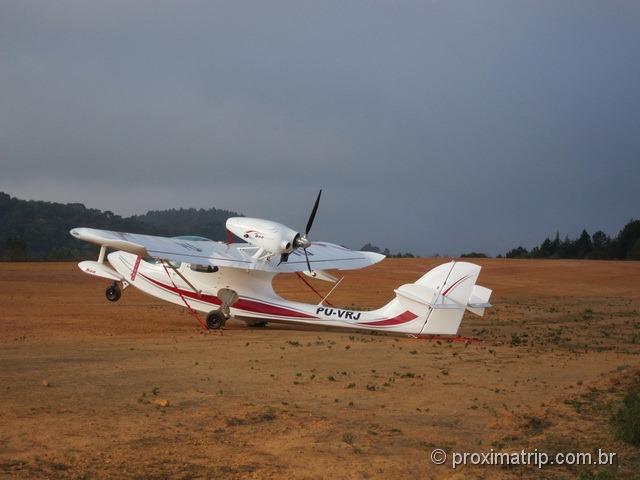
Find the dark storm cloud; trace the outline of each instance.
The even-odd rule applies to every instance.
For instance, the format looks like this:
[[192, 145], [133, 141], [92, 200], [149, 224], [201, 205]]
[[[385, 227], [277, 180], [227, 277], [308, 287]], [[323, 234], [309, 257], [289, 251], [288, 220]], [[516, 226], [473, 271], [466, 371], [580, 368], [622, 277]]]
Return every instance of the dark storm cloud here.
[[640, 37], [640, 12], [636, 2], [83, 2], [0, 2], [0, 189], [17, 196], [84, 203], [125, 213], [175, 206], [217, 206], [275, 219], [301, 229], [318, 187], [326, 189], [314, 234], [318, 237], [359, 247], [366, 241], [421, 253], [456, 253], [472, 249], [499, 253], [519, 243], [529, 246], [557, 230], [574, 236], [581, 228], [615, 230], [637, 213], [636, 191], [640, 175], [640, 62], [636, 61]]

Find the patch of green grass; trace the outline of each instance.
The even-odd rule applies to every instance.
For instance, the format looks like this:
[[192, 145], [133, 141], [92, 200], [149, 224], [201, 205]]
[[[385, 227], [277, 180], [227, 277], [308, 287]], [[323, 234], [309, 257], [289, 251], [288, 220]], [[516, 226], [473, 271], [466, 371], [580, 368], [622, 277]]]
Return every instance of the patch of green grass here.
[[576, 413], [581, 413], [582, 411], [582, 407], [584, 406], [584, 402], [580, 402], [579, 400], [573, 399], [565, 399], [563, 403], [570, 406], [574, 409]]
[[632, 445], [640, 445], [640, 384], [635, 384], [629, 390], [625, 396], [619, 408], [614, 414], [612, 418], [612, 422], [614, 433], [616, 438]]

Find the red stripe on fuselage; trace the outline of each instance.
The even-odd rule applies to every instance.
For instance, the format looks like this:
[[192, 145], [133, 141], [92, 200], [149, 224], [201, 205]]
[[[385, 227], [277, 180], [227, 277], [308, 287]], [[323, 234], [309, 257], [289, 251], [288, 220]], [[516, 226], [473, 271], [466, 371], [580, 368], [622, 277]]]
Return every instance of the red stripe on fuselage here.
[[[250, 312], [271, 315], [320, 320], [322, 319], [314, 316], [282, 307], [244, 298], [240, 298], [234, 303], [233, 308]], [[197, 300], [216, 305], [221, 305], [221, 300], [216, 296], [204, 294], [199, 294], [193, 291], [181, 289], [172, 285], [168, 285], [158, 281], [143, 274], [138, 273], [144, 278], [159, 287], [191, 299]], [[410, 311], [406, 311], [395, 317], [369, 322], [357, 323], [351, 324], [354, 326], [360, 325], [373, 326], [391, 326], [406, 323], [418, 317]]]
[[[288, 316], [298, 318], [317, 318], [313, 316], [282, 307], [271, 305], [263, 302], [240, 298], [233, 304], [233, 308], [255, 313], [259, 313], [271, 315]], [[210, 295], [202, 294], [168, 285], [141, 274], [146, 279], [158, 286], [188, 298], [218, 305], [222, 303], [218, 297]]]
[[232, 307], [235, 308], [251, 312], [268, 314], [271, 315], [287, 316], [291, 317], [317, 319], [317, 317], [285, 308], [273, 305], [270, 305], [262, 302], [240, 298]]
[[149, 281], [158, 286], [165, 289], [182, 296], [185, 297], [203, 301], [207, 303], [211, 303], [216, 305], [220, 305], [222, 303], [218, 297], [211, 295], [203, 294], [199, 294], [193, 291], [180, 289], [172, 285], [168, 285], [153, 279], [143, 274], [139, 274]]

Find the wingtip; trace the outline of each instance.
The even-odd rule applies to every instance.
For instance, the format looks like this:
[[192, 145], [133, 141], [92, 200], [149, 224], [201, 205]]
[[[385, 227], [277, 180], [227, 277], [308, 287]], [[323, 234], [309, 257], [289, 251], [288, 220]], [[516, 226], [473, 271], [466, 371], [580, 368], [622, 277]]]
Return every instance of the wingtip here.
[[362, 251], [360, 253], [367, 257], [372, 264], [377, 263], [385, 259], [386, 257], [385, 255], [378, 253], [374, 252]]

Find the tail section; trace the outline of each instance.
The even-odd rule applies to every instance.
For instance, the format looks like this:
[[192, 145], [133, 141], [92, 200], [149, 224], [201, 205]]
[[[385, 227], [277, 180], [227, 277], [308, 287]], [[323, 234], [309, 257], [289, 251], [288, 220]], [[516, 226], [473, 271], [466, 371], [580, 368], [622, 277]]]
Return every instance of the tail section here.
[[395, 290], [396, 299], [388, 305], [409, 312], [425, 320], [420, 331], [411, 333], [446, 335], [455, 335], [459, 328], [464, 313], [467, 309], [476, 315], [483, 315], [484, 309], [492, 306], [488, 303], [492, 290], [475, 285], [481, 269], [478, 265], [465, 262], [450, 262], [434, 268], [414, 283], [403, 285]]
[[491, 307], [489, 301], [492, 291], [488, 288], [477, 285], [475, 285], [472, 291], [472, 293], [467, 306], [467, 310], [477, 315], [482, 316], [484, 315], [485, 308]]

